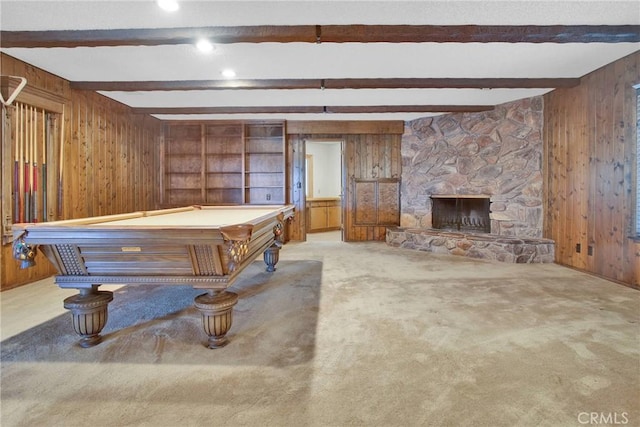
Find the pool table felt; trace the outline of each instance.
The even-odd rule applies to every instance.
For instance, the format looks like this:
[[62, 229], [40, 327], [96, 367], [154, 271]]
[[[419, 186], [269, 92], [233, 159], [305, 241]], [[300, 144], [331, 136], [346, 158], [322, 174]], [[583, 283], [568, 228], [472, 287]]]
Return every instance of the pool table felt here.
[[125, 219], [98, 223], [93, 225], [100, 227], [105, 226], [137, 226], [146, 227], [150, 226], [169, 227], [217, 227], [238, 224], [249, 223], [256, 219], [269, 214], [275, 210], [279, 210], [280, 206], [276, 206], [272, 208], [218, 207], [188, 210], [179, 212]]

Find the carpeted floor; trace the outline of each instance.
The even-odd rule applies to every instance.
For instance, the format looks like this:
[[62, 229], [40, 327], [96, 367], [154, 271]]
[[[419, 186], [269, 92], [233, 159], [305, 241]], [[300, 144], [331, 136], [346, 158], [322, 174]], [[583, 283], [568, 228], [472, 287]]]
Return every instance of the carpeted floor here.
[[116, 290], [102, 344], [86, 350], [78, 347], [67, 313], [1, 342], [1, 426], [541, 426], [580, 426], [602, 420], [640, 426], [640, 292], [556, 265], [505, 264], [387, 247], [384, 243], [349, 243], [318, 241], [285, 245], [276, 273], [266, 273], [260, 260], [246, 269], [232, 289], [240, 295], [227, 348], [208, 350], [193, 298], [202, 292], [186, 287], [126, 287]]

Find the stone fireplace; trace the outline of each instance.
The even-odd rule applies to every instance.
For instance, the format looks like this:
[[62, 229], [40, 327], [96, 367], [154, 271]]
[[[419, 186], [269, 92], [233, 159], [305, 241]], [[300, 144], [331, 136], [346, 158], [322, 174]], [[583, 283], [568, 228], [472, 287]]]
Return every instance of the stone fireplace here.
[[491, 233], [490, 205], [490, 197], [479, 195], [432, 195], [432, 226], [434, 229], [480, 233]]
[[417, 119], [406, 123], [401, 145], [402, 157], [401, 218], [400, 227], [388, 227], [386, 240], [389, 245], [425, 251], [519, 263], [554, 262], [554, 241], [543, 238], [542, 159], [543, 155], [542, 128], [543, 97], [534, 97], [499, 105], [489, 112], [452, 114]]
[[491, 215], [490, 233], [508, 237], [542, 238], [543, 201], [542, 196], [542, 98], [535, 97], [497, 106], [493, 111], [479, 113], [451, 114], [414, 120], [406, 123], [402, 143], [401, 227], [434, 228], [432, 212], [434, 195], [490, 195]]

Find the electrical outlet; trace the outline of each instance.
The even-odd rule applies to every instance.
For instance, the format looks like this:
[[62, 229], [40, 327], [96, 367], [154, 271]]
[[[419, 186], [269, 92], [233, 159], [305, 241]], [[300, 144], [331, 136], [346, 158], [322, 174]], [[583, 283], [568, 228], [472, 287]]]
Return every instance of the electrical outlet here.
[[269, 201], [271, 200], [271, 194], [266, 194], [266, 200]]
[[593, 246], [589, 245], [588, 248], [588, 255], [591, 256], [593, 255]]
[[576, 245], [576, 253], [581, 253], [581, 244], [579, 243], [577, 244]]

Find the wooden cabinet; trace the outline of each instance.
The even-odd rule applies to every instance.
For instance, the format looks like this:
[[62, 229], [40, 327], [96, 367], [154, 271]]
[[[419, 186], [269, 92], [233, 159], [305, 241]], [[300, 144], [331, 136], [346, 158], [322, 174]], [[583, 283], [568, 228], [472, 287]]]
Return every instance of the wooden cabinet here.
[[227, 204], [285, 204], [285, 134], [283, 122], [260, 122], [178, 123], [174, 122], [166, 125], [162, 169], [163, 180], [162, 203], [163, 207], [196, 204], [222, 205]]
[[400, 224], [400, 180], [397, 178], [374, 178], [370, 179], [354, 179], [353, 182], [355, 205], [353, 218], [354, 220], [354, 225], [363, 226], [396, 226]]
[[307, 199], [308, 217], [307, 216], [308, 232], [314, 232], [335, 230], [339, 230], [342, 224], [341, 217], [341, 198], [315, 198], [313, 199]]

